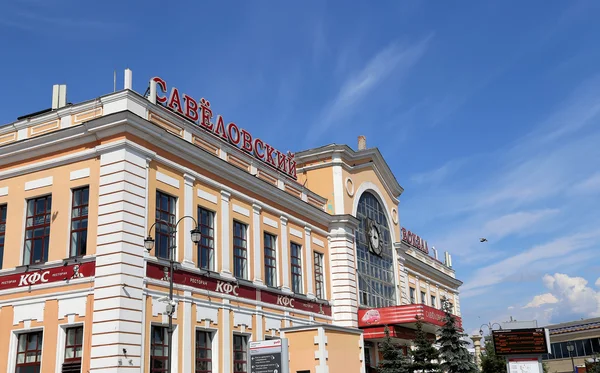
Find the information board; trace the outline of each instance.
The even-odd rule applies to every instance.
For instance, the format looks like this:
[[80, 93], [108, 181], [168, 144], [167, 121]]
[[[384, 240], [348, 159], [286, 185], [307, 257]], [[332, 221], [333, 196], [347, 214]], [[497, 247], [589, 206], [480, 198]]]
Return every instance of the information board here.
[[287, 339], [283, 338], [284, 339], [279, 339], [251, 342], [249, 343], [250, 366], [250, 373], [289, 373], [288, 361], [288, 350]]
[[508, 360], [509, 368], [509, 373], [542, 373], [539, 368], [540, 364], [537, 358], [525, 358], [523, 359], [515, 358]]
[[549, 336], [547, 330], [543, 328], [533, 328], [529, 329], [495, 330], [492, 333], [496, 355], [540, 355], [549, 353]]

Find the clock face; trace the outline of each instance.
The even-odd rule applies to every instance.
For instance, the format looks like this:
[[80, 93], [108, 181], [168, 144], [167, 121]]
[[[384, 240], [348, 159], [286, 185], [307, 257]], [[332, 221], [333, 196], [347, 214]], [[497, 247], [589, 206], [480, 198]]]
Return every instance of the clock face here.
[[382, 251], [382, 241], [379, 229], [377, 225], [374, 221], [369, 221], [368, 226], [367, 233], [367, 237], [370, 248], [373, 253], [377, 255], [381, 255]]

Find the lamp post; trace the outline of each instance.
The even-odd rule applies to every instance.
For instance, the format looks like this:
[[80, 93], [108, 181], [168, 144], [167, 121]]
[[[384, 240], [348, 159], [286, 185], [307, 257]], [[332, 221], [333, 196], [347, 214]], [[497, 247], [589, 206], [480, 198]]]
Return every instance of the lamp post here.
[[569, 351], [569, 355], [571, 359], [572, 365], [572, 370], [574, 373], [576, 372], [576, 368], [574, 363], [574, 359], [572, 353], [574, 351], [574, 347], [572, 342], [568, 342], [567, 345], [567, 350]]
[[167, 307], [166, 309], [168, 317], [168, 331], [167, 373], [171, 373], [172, 359], [172, 346], [173, 324], [173, 315], [175, 311], [176, 304], [173, 300], [173, 286], [174, 258], [174, 254], [176, 247], [176, 234], [178, 225], [183, 219], [188, 218], [192, 219], [196, 225], [196, 228], [190, 231], [191, 239], [196, 245], [201, 240], [201, 232], [197, 221], [191, 216], [184, 216], [177, 221], [174, 225], [162, 220], [158, 220], [149, 228], [148, 237], [144, 241], [144, 247], [149, 253], [154, 247], [155, 240], [150, 235], [151, 230], [158, 224], [164, 224], [167, 228], [167, 236], [169, 240], [168, 245], [169, 267], [169, 294]]
[[488, 327], [490, 334], [494, 329], [493, 330], [494, 325], [498, 325], [500, 331], [501, 329], [502, 331], [502, 326], [498, 323], [493, 323], [489, 322], [488, 324], [482, 324], [479, 331], [480, 335], [483, 335], [483, 327]]

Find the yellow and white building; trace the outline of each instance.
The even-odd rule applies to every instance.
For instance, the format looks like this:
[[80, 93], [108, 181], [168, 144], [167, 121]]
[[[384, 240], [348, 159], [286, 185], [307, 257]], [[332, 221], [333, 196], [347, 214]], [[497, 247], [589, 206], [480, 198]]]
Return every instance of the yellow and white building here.
[[[440, 326], [440, 300], [447, 297], [460, 317], [458, 286], [448, 253], [443, 263], [430, 254], [426, 242], [401, 227], [398, 208], [402, 189], [379, 151], [360, 139], [357, 151], [347, 146], [331, 145], [296, 153], [284, 153], [215, 113], [209, 102], [192, 98], [158, 78], [151, 79], [145, 95], [132, 90], [131, 70], [126, 70], [124, 89], [83, 103], [66, 104], [66, 86], [54, 86], [52, 108], [25, 116], [0, 128], [0, 372], [166, 372], [166, 304], [160, 300], [168, 294], [169, 237], [165, 232], [178, 224], [175, 245], [173, 361], [173, 372], [250, 372], [247, 349], [248, 342], [289, 336], [290, 371], [328, 372], [366, 372], [378, 362], [377, 341], [382, 337], [383, 325], [390, 325], [394, 338], [411, 339], [416, 315], [423, 318], [430, 333]], [[189, 232], [199, 226], [203, 237], [197, 245], [191, 241]], [[148, 234], [155, 239], [155, 247], [147, 253], [143, 241]]]

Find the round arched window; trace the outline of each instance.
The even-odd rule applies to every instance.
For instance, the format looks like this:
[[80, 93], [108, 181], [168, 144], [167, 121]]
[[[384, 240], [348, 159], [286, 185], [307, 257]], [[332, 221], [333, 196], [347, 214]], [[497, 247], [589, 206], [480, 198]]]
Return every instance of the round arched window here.
[[388, 222], [386, 217], [385, 210], [377, 198], [369, 192], [364, 192], [360, 198], [356, 216], [359, 221], [359, 227], [356, 233], [357, 259], [359, 278], [359, 299], [361, 306], [374, 307], [383, 307], [396, 305], [396, 295], [395, 288], [393, 250]]

